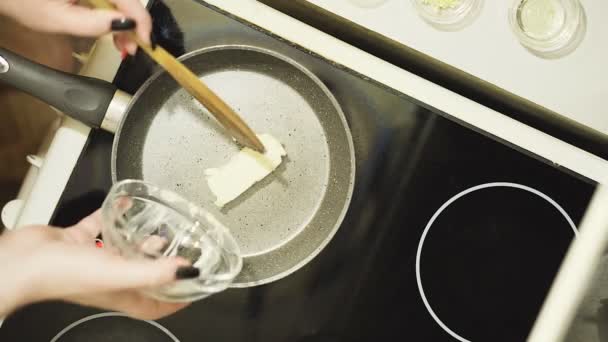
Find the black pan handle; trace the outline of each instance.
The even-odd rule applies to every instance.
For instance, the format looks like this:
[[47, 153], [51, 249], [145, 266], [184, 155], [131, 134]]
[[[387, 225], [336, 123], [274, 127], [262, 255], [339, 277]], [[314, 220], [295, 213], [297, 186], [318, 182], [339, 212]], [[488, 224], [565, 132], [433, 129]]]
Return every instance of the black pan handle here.
[[117, 88], [110, 83], [102, 80], [67, 73], [50, 68], [34, 62], [8, 50], [0, 47], [0, 81], [36, 97], [66, 114], [94, 128], [99, 128], [104, 119], [108, 107]]

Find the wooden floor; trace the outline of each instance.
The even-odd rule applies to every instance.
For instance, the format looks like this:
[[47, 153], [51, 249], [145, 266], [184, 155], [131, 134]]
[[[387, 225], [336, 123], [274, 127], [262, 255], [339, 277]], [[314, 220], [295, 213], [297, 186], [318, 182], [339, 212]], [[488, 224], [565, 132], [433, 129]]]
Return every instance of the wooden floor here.
[[[57, 115], [50, 107], [27, 95], [0, 84], [0, 208], [9, 200], [13, 199], [29, 166], [25, 159], [26, 155], [36, 153], [40, 143], [53, 120]], [[60, 70], [74, 72], [78, 66], [77, 61], [72, 57], [72, 53], [81, 44], [81, 40], [59, 35], [44, 34], [31, 31], [20, 26], [7, 18], [0, 17], [0, 45], [36, 61]]]

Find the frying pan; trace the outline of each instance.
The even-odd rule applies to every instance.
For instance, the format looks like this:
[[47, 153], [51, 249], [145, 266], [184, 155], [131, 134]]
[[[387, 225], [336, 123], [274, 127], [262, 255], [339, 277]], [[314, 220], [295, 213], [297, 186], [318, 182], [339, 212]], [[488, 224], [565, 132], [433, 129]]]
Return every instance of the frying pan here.
[[221, 210], [213, 205], [214, 197], [207, 186], [203, 170], [225, 164], [239, 149], [210, 114], [166, 73], [160, 71], [147, 80], [132, 98], [105, 81], [67, 74], [41, 66], [0, 47], [0, 80], [39, 98], [63, 112], [93, 127], [115, 132], [111, 168], [113, 181], [125, 179], [142, 179], [179, 193], [217, 215], [229, 228], [239, 243], [243, 257], [243, 270], [235, 280], [233, 287], [245, 287], [267, 283], [284, 277], [306, 264], [324, 248], [339, 228], [349, 205], [354, 185], [355, 157], [351, 134], [342, 110], [326, 86], [313, 74], [297, 63], [275, 52], [255, 47], [230, 45], [211, 47], [186, 54], [179, 59], [231, 106], [258, 133], [270, 133], [283, 143], [288, 155], [277, 170]]

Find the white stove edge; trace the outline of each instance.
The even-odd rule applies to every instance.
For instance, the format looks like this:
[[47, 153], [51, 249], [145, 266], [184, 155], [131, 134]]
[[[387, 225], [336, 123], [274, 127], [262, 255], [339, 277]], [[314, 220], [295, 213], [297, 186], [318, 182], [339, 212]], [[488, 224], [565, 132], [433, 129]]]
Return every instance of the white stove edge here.
[[[208, 3], [237, 16], [329, 59], [359, 72], [368, 77], [433, 106], [438, 109], [508, 142], [518, 146], [602, 184], [608, 183], [608, 161], [570, 145], [485, 107], [366, 53], [254, 0], [227, 1], [223, 0], [207, 0]], [[571, 309], [578, 306], [580, 297], [572, 294], [583, 293], [588, 282], [569, 279], [573, 271], [580, 270], [580, 262], [586, 261], [588, 266], [594, 265], [598, 256], [591, 251], [602, 249], [608, 238], [608, 229], [600, 229], [608, 226], [608, 217], [603, 217], [599, 208], [608, 202], [608, 190], [600, 186], [590, 206], [579, 238], [572, 245], [531, 336], [532, 341], [554, 341], [548, 336], [561, 337], [554, 330], [555, 324], [566, 324], [571, 318], [574, 311], [554, 310], [550, 316], [545, 312], [554, 306], [557, 298], [560, 306], [568, 304]], [[87, 139], [89, 128], [69, 118], [63, 118], [62, 123], [55, 135], [28, 195], [23, 193], [24, 205], [16, 220], [16, 227], [31, 224], [48, 224], [65, 186]], [[120, 57], [113, 47], [111, 38], [105, 37], [99, 40], [86, 66], [81, 73], [108, 80], [113, 78], [120, 63]]]
[[529, 342], [563, 341], [567, 337], [568, 330], [577, 314], [579, 307], [591, 286], [608, 242], [608, 212], [605, 208], [608, 203], [608, 186], [602, 185], [596, 191], [584, 218], [579, 227], [579, 233], [575, 242], [570, 247], [563, 261], [559, 271], [546, 298], [532, 331], [528, 338]]

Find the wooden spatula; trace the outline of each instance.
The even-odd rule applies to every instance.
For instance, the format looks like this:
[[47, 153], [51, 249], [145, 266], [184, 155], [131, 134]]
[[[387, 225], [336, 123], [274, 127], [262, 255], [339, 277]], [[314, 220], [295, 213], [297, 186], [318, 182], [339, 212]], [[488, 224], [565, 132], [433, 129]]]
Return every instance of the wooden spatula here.
[[[185, 89], [211, 112], [214, 116], [229, 132], [239, 143], [261, 153], [264, 153], [264, 146], [255, 134], [251, 129], [234, 110], [233, 110], [219, 97], [199, 79], [196, 75], [164, 49], [158, 45], [153, 47], [145, 43], [133, 32], [128, 32], [137, 45], [142, 49], [154, 60], [161, 66]], [[115, 6], [106, 0], [88, 0], [94, 7], [102, 9], [115, 9]]]

